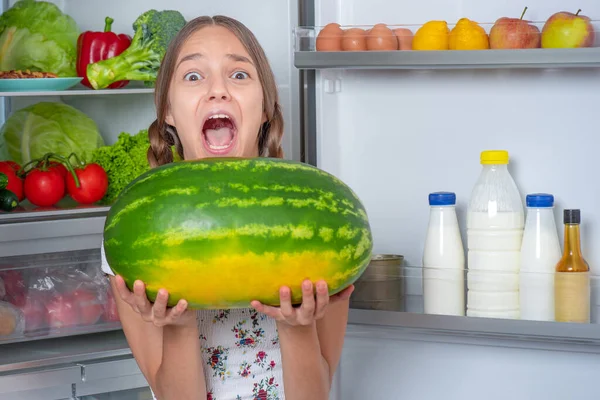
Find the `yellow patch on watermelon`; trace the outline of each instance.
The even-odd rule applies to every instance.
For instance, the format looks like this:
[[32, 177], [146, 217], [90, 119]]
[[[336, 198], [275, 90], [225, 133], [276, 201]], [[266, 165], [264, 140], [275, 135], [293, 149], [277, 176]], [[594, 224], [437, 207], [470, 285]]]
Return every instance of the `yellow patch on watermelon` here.
[[261, 254], [249, 253], [215, 257], [206, 262], [190, 259], [171, 259], [166, 256], [161, 260], [156, 261], [155, 266], [148, 269], [146, 281], [148, 290], [154, 294], [162, 287], [177, 298], [185, 298], [193, 308], [242, 308], [250, 306], [250, 301], [255, 299], [271, 305], [279, 305], [279, 286], [291, 287], [293, 303], [300, 303], [302, 298], [301, 285], [306, 278], [312, 281], [326, 280], [331, 291], [340, 291], [341, 285], [358, 272], [361, 265], [340, 271], [340, 255], [334, 251], [324, 252], [305, 251], [300, 253], [269, 253]]

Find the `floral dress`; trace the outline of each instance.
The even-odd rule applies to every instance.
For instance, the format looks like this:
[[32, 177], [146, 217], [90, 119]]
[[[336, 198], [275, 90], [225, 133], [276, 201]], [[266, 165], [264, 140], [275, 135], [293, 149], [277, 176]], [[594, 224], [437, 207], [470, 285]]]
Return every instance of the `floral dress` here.
[[[198, 310], [197, 315], [207, 392], [207, 400], [285, 400], [280, 350], [276, 322], [272, 319], [251, 309], [235, 309], [231, 310]], [[107, 263], [102, 245], [102, 270], [109, 275], [114, 275]]]

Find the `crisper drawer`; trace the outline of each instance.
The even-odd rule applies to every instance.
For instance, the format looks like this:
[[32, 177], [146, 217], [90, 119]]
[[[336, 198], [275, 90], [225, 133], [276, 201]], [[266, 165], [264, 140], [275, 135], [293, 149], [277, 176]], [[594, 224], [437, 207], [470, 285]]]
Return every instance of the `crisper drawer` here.
[[106, 277], [100, 269], [100, 249], [54, 253], [0, 258], [0, 350], [3, 343], [120, 329], [116, 306]]
[[133, 358], [129, 356], [104, 359], [58, 366], [16, 371], [9, 373], [0, 374], [0, 400], [61, 400], [65, 399], [106, 400], [130, 400], [152, 399], [148, 384]]

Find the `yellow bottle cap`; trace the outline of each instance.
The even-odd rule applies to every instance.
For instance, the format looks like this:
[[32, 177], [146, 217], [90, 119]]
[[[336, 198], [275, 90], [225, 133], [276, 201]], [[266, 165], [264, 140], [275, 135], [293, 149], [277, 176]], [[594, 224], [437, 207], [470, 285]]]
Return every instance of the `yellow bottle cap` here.
[[480, 159], [481, 164], [487, 165], [494, 164], [509, 164], [509, 155], [507, 151], [503, 150], [488, 150], [481, 152]]

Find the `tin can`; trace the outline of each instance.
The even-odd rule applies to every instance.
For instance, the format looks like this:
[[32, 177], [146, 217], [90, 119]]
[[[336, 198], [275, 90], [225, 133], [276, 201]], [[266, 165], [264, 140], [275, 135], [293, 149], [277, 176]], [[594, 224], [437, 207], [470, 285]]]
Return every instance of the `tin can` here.
[[405, 301], [405, 297], [403, 271], [402, 266], [404, 259], [403, 255], [387, 254], [377, 254], [372, 256], [371, 260], [364, 273], [355, 283], [355, 289], [352, 295], [350, 304], [350, 308], [394, 311], [404, 311]]

